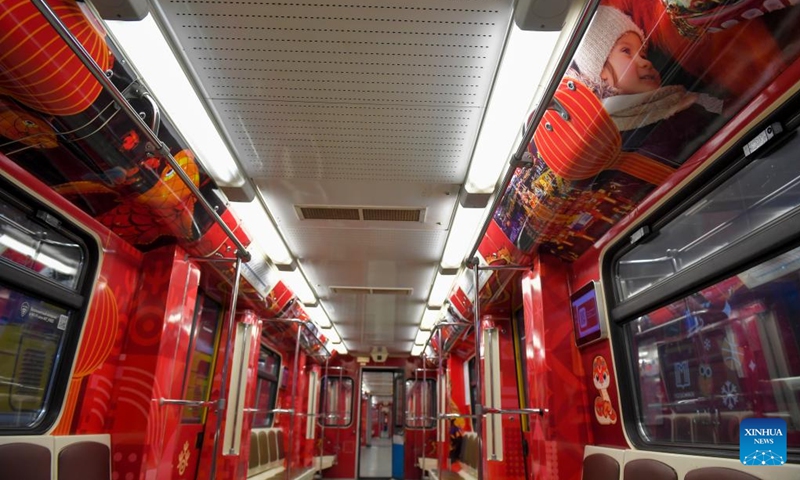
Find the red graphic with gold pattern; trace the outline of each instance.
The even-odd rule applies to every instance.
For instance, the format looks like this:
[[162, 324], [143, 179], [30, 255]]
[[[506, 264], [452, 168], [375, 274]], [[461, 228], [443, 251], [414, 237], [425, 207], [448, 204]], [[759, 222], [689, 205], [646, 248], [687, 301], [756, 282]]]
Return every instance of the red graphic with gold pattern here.
[[[75, 115], [89, 108], [100, 94], [102, 87], [40, 13], [34, 4], [26, 0], [8, 0], [3, 3], [4, 10], [0, 16], [0, 52], [0, 92], [11, 96], [32, 109], [51, 115]], [[84, 14], [76, 2], [69, 0], [48, 0], [49, 6], [104, 71], [111, 67], [113, 59], [101, 32]]]
[[[193, 239], [198, 237], [193, 218], [193, 209], [196, 198], [174, 170], [168, 166], [163, 166], [157, 180], [151, 188], [132, 198], [122, 198], [118, 200], [118, 206], [99, 216], [98, 220], [111, 228], [126, 241], [138, 245], [151, 243], [163, 235], [173, 234], [183, 239]], [[83, 181], [54, 186], [55, 190], [65, 196], [99, 193], [113, 194], [113, 191], [101, 183]], [[183, 150], [174, 156], [180, 167], [189, 177], [196, 187], [199, 183], [199, 170], [193, 154], [187, 150]], [[129, 177], [138, 174], [139, 168], [151, 171], [164, 163], [154, 157], [142, 163], [141, 167], [129, 172]]]

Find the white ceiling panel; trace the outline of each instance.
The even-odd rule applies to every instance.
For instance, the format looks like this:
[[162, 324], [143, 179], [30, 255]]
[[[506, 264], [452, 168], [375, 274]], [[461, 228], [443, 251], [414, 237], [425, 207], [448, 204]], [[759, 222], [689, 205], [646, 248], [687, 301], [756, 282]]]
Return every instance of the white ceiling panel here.
[[[386, 346], [393, 354], [410, 351], [453, 216], [459, 190], [463, 183], [512, 14], [512, 0], [387, 0], [323, 2], [282, 1], [166, 0], [157, 2], [159, 22], [165, 26], [212, 112], [245, 170], [258, 189], [291, 250], [351, 352], [366, 353], [374, 346]], [[300, 220], [297, 206], [424, 208], [423, 221]], [[412, 295], [333, 294], [329, 286], [412, 288]]]

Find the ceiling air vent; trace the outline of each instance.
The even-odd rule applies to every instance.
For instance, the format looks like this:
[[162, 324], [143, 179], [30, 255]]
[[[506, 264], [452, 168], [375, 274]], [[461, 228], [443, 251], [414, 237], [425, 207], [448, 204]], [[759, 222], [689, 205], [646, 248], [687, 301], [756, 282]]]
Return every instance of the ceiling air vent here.
[[422, 213], [421, 209], [374, 209], [364, 208], [362, 211], [363, 220], [378, 221], [390, 221], [413, 222], [421, 222]]
[[346, 208], [334, 207], [330, 208], [326, 207], [298, 207], [302, 219], [309, 220], [360, 220], [359, 208]]
[[386, 208], [364, 207], [344, 207], [313, 205], [314, 206], [304, 206], [294, 205], [300, 220], [345, 220], [368, 221], [418, 222], [424, 222], [425, 208]]
[[339, 286], [331, 286], [330, 289], [332, 293], [339, 294], [375, 294], [410, 296], [414, 290], [411, 288], [393, 288], [371, 287], [361, 287]]

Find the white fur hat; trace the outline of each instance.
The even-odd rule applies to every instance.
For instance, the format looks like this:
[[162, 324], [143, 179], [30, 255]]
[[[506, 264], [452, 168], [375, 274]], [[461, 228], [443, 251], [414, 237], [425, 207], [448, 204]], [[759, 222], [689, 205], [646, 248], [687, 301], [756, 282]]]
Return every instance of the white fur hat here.
[[589, 79], [599, 83], [602, 69], [616, 41], [627, 32], [634, 32], [644, 41], [645, 36], [642, 30], [632, 21], [630, 17], [614, 7], [604, 6], [598, 6], [595, 15], [576, 52], [573, 60], [581, 73]]

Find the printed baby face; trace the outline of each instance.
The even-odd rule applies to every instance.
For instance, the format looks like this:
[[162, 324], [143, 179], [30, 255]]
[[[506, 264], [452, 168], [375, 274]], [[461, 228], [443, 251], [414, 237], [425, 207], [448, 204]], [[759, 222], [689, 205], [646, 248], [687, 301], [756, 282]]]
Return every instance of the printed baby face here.
[[619, 38], [612, 49], [601, 73], [601, 78], [610, 85], [618, 89], [621, 94], [631, 94], [642, 93], [658, 89], [661, 84], [660, 74], [646, 57], [641, 38], [635, 32], [627, 32]]

